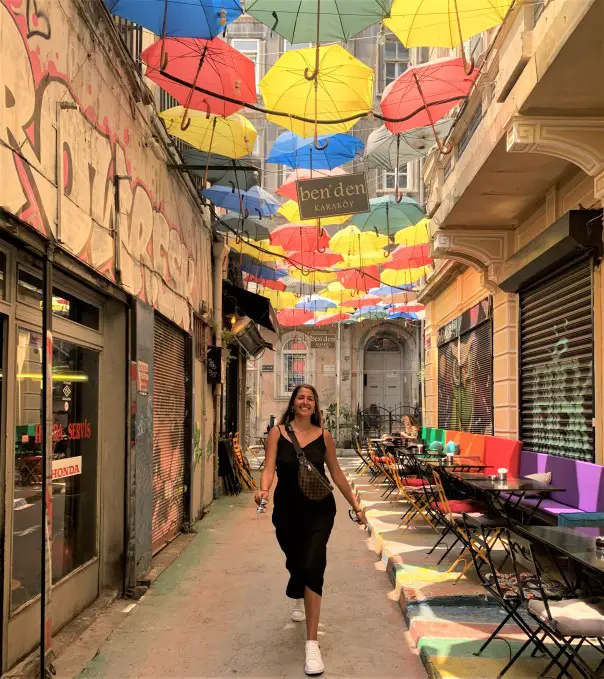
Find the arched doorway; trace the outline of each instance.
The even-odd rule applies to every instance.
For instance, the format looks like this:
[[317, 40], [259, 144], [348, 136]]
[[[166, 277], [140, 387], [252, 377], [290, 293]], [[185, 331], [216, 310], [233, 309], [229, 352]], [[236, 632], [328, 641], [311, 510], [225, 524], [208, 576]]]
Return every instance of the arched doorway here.
[[367, 409], [374, 405], [381, 409], [392, 411], [403, 406], [411, 406], [411, 369], [410, 360], [398, 339], [388, 335], [377, 335], [369, 339], [365, 345], [364, 354], [363, 407]]

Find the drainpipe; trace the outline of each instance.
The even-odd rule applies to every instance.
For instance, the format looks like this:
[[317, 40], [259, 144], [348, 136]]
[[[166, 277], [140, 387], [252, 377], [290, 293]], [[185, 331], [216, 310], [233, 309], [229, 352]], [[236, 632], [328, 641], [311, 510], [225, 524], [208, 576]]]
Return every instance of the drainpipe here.
[[425, 194], [424, 171], [424, 157], [419, 158], [419, 203], [422, 208], [426, 207], [425, 206]]
[[[222, 335], [223, 325], [222, 321], [223, 311], [223, 303], [222, 305], [224, 267], [228, 253], [228, 249], [223, 241], [219, 240], [213, 244], [212, 250], [213, 260], [212, 264], [213, 268], [213, 315], [215, 331], [215, 346], [222, 346]], [[222, 383], [223, 370], [221, 364], [221, 382], [214, 389], [214, 449], [215, 453], [214, 474], [214, 498], [218, 497], [218, 456], [217, 452], [218, 448], [218, 442], [221, 430], [221, 408], [223, 389], [223, 381]]]
[[337, 326], [336, 364], [336, 444], [340, 446], [340, 417], [341, 395], [341, 355], [342, 333], [342, 324], [338, 321]]

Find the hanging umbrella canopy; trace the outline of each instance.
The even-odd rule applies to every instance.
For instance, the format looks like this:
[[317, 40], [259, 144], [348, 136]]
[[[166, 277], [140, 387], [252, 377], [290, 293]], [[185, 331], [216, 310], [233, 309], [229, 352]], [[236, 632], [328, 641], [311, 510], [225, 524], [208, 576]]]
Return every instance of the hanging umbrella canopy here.
[[421, 304], [397, 304], [391, 307], [391, 313], [413, 313], [417, 314], [425, 311], [425, 306]]
[[347, 303], [349, 307], [352, 307], [356, 309], [360, 309], [366, 307], [375, 306], [381, 303], [382, 301], [381, 297], [375, 295], [367, 294], [362, 296]]
[[260, 264], [258, 260], [244, 254], [241, 259], [241, 267], [242, 271], [259, 278], [270, 280], [278, 280], [286, 276], [287, 272], [268, 266]]
[[279, 324], [284, 327], [291, 327], [304, 324], [313, 319], [314, 315], [312, 311], [307, 311], [303, 309], [289, 308], [280, 311], [276, 314]]
[[362, 140], [347, 134], [335, 134], [319, 135], [318, 140], [321, 150], [317, 150], [314, 145], [314, 138], [303, 138], [291, 132], [285, 132], [279, 136], [273, 145], [266, 160], [267, 163], [281, 164], [293, 168], [320, 170], [332, 170], [354, 159], [356, 155], [362, 151], [364, 145]]
[[264, 289], [268, 289], [276, 291], [286, 291], [286, 283], [281, 280], [272, 280], [264, 279], [248, 274], [244, 274], [244, 282], [251, 286], [255, 286], [255, 289], [259, 291]]
[[[281, 206], [278, 212], [290, 222], [297, 224], [301, 224], [309, 226], [319, 226], [319, 220], [312, 219], [310, 220], [302, 220], [300, 216], [300, 212], [298, 204], [294, 200], [289, 200]], [[320, 219], [320, 226], [340, 225], [350, 219], [350, 215], [344, 215], [340, 216], [331, 216]]]
[[252, 123], [243, 116], [237, 113], [225, 118], [214, 116], [207, 117], [204, 113], [197, 111], [190, 111], [189, 115], [191, 122], [186, 130], [181, 130], [181, 125], [185, 111], [181, 105], [162, 112], [158, 115], [163, 119], [169, 134], [181, 139], [197, 149], [210, 153], [216, 153], [229, 158], [242, 158], [252, 154], [257, 134], [256, 130]]
[[319, 19], [319, 42], [345, 42], [372, 25], [379, 22], [390, 13], [393, 0], [348, 0], [344, 3], [339, 0], [321, 0], [319, 17], [317, 0], [249, 0], [246, 4], [246, 12], [292, 43], [313, 42], [317, 41], [317, 20]]
[[286, 254], [282, 248], [278, 246], [272, 246], [269, 241], [250, 241], [240, 240], [239, 243], [234, 235], [229, 235], [226, 241], [231, 250], [237, 253], [249, 255], [260, 262], [273, 264], [282, 259]]
[[289, 261], [296, 265], [312, 269], [330, 268], [343, 260], [341, 255], [326, 250], [325, 252], [311, 251], [293, 252], [289, 252], [287, 256]]
[[403, 229], [395, 233], [394, 238], [395, 244], [403, 246], [414, 246], [429, 243], [429, 220], [425, 218], [414, 225]]
[[227, 215], [216, 221], [214, 225], [217, 231], [222, 233], [233, 234], [234, 231], [249, 240], [259, 241], [268, 239], [270, 232], [264, 223], [251, 217], [243, 218], [238, 215]]
[[368, 320], [380, 320], [388, 317], [388, 310], [385, 308], [377, 307], [375, 308], [362, 309], [354, 313], [351, 318], [355, 320], [361, 321]]
[[[266, 107], [285, 113], [299, 115], [312, 120], [338, 120], [357, 115], [363, 115], [372, 109], [374, 72], [338, 44], [319, 47], [319, 70], [316, 74], [315, 48], [288, 51], [281, 56], [260, 82], [260, 87]], [[305, 122], [290, 117], [268, 114], [267, 119], [304, 137], [320, 133], [330, 134], [347, 131], [356, 123], [356, 119], [332, 124]], [[317, 78], [309, 80], [305, 74], [313, 73]]]
[[395, 0], [389, 18], [384, 19], [384, 23], [399, 39], [407, 47], [434, 47], [453, 48], [476, 35], [502, 23], [515, 0], [457, 0], [453, 3], [449, 0]]
[[409, 285], [414, 283], [431, 271], [431, 267], [425, 266], [416, 268], [399, 270], [385, 269], [381, 274], [381, 280], [383, 284], [395, 286]]
[[259, 290], [259, 294], [269, 299], [274, 309], [279, 310], [291, 307], [295, 307], [298, 301], [298, 297], [292, 293], [288, 292], [277, 291], [269, 289]]
[[346, 175], [347, 172], [339, 168], [332, 170], [315, 170], [299, 169], [289, 174], [285, 182], [277, 189], [276, 193], [287, 198], [287, 199], [298, 203], [297, 184], [298, 181], [314, 178], [322, 178]]
[[289, 269], [289, 273], [290, 277], [303, 282], [314, 285], [331, 283], [337, 280], [337, 276], [334, 272], [328, 271], [310, 271], [306, 270], [302, 271], [298, 268], [291, 266]]
[[[229, 102], [196, 90], [197, 86], [215, 93], [254, 105], [257, 101], [255, 74], [255, 65], [250, 59], [221, 39], [205, 40], [194, 38], [169, 38], [165, 40], [160, 39], [141, 53], [141, 60], [148, 66], [144, 74], [169, 94], [187, 109], [193, 109], [226, 117], [242, 109], [243, 104]], [[164, 52], [167, 57], [167, 63], [162, 63]]]
[[357, 255], [361, 256], [365, 252], [374, 252], [383, 249], [388, 243], [388, 237], [379, 235], [372, 231], [368, 232], [362, 232], [356, 225], [350, 225], [338, 231], [330, 238], [330, 249], [347, 257]]
[[395, 119], [407, 117], [405, 121], [397, 122], [386, 121], [385, 125], [393, 133], [401, 133], [415, 128], [434, 124], [445, 116], [451, 109], [468, 96], [479, 72], [475, 68], [470, 75], [465, 74], [464, 61], [460, 58], [445, 58], [411, 67], [384, 89], [381, 102], [382, 111], [386, 117]]
[[280, 245], [285, 251], [305, 251], [310, 252], [320, 249], [324, 250], [329, 245], [329, 237], [327, 233], [313, 226], [306, 226], [303, 224], [285, 224], [274, 229], [270, 234], [270, 242], [274, 245]]
[[165, 26], [165, 35], [175, 37], [190, 37], [212, 39], [224, 31], [225, 26], [237, 19], [242, 13], [241, 0], [107, 0], [108, 9], [114, 14], [146, 28], [156, 35], [163, 36]]
[[322, 295], [331, 299], [343, 306], [347, 306], [349, 301], [360, 298], [359, 297], [363, 295], [355, 290], [349, 289], [345, 287], [338, 281], [329, 284], [321, 293]]
[[285, 291], [292, 292], [298, 296], [302, 296], [306, 295], [311, 294], [317, 291], [317, 285], [292, 278], [288, 276], [284, 281], [286, 285]]
[[412, 313], [401, 312], [393, 313], [391, 310], [388, 315], [388, 318], [392, 320], [410, 320], [414, 321], [420, 319], [420, 314]]
[[[426, 156], [435, 143], [434, 131], [431, 126], [422, 127], [397, 134], [392, 134], [384, 124], [372, 132], [367, 139], [364, 156], [368, 168], [375, 168], [391, 171], [396, 169], [398, 160], [398, 167], [402, 168], [408, 163], [418, 158]], [[453, 119], [443, 119], [435, 124], [436, 132], [440, 139], [447, 138], [453, 124]]]
[[312, 295], [301, 298], [294, 308], [309, 310], [314, 312], [317, 311], [324, 311], [336, 308], [337, 304], [328, 298], [313, 293]]
[[392, 269], [403, 268], [411, 268], [430, 265], [433, 265], [433, 261], [430, 256], [428, 243], [419, 245], [409, 246], [402, 245], [398, 246], [391, 254], [391, 260], [383, 266]]
[[250, 214], [265, 217], [275, 214], [279, 208], [279, 204], [270, 193], [257, 186], [252, 187], [249, 191], [241, 191], [233, 190], [229, 187], [217, 185], [213, 187], [202, 191], [202, 195], [219, 207], [239, 212], [243, 211], [246, 216]]
[[416, 201], [406, 196], [402, 196], [398, 204], [393, 195], [370, 199], [370, 212], [353, 215], [352, 222], [363, 233], [374, 231], [389, 236], [406, 227], [415, 225], [425, 217], [425, 213]]
[[358, 269], [351, 269], [344, 271], [338, 272], [338, 279], [342, 286], [351, 290], [367, 293], [371, 288], [375, 286], [380, 279], [379, 267], [375, 266], [368, 266]]
[[250, 157], [242, 158], [237, 160], [216, 154], [204, 152], [194, 149], [186, 149], [180, 152], [185, 165], [195, 168], [190, 170], [194, 175], [204, 178], [212, 185], [216, 184], [245, 190], [249, 190], [253, 186], [258, 185], [260, 180], [258, 171], [252, 167], [254, 160]]
[[339, 269], [344, 269], [361, 268], [376, 265], [381, 265], [389, 261], [390, 257], [389, 253], [384, 249], [381, 250], [373, 251], [365, 251], [361, 254], [346, 255], [342, 255], [342, 260], [343, 261], [334, 266]]
[[347, 313], [335, 313], [323, 317], [315, 322], [316, 327], [320, 327], [336, 323], [343, 322], [350, 320], [351, 315]]

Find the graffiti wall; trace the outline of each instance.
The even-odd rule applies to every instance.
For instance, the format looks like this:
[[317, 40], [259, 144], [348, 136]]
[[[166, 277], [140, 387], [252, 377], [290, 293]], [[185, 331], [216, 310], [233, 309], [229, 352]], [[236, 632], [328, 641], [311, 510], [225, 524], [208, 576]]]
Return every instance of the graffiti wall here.
[[[108, 21], [97, 0], [0, 0], [0, 54], [4, 65], [0, 71], [0, 206], [48, 237], [55, 235], [60, 224], [60, 245], [68, 251], [187, 330], [190, 322], [189, 304], [196, 310], [202, 300], [210, 300], [211, 251], [208, 232], [202, 226], [202, 215], [179, 177], [168, 171], [155, 142], [150, 107], [135, 100]], [[119, 176], [119, 231], [116, 235], [115, 176]], [[57, 192], [57, 179], [62, 176], [63, 194]], [[57, 142], [58, 120], [62, 142], [60, 151]]]

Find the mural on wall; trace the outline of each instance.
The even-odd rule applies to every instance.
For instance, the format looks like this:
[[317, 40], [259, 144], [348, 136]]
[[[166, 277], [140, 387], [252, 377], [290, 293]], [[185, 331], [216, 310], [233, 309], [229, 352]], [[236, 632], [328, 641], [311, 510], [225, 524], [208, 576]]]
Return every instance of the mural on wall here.
[[[0, 206], [48, 237], [56, 236], [59, 221], [61, 246], [98, 271], [187, 330], [190, 322], [188, 303], [197, 309], [201, 300], [209, 296], [209, 279], [201, 279], [197, 271], [209, 271], [209, 241], [201, 226], [201, 217], [190, 196], [152, 152], [152, 131], [137, 108], [108, 52], [109, 41], [95, 35], [80, 16], [67, 17], [65, 7], [77, 13], [76, 3], [59, 3], [48, 0], [0, 0], [0, 53], [11, 68], [0, 68]], [[56, 130], [59, 119], [62, 145], [63, 198], [58, 201]], [[115, 176], [119, 178], [119, 243], [115, 243]], [[116, 272], [116, 248], [119, 247], [120, 272]], [[102, 22], [97, 22], [94, 30], [103, 31]]]

